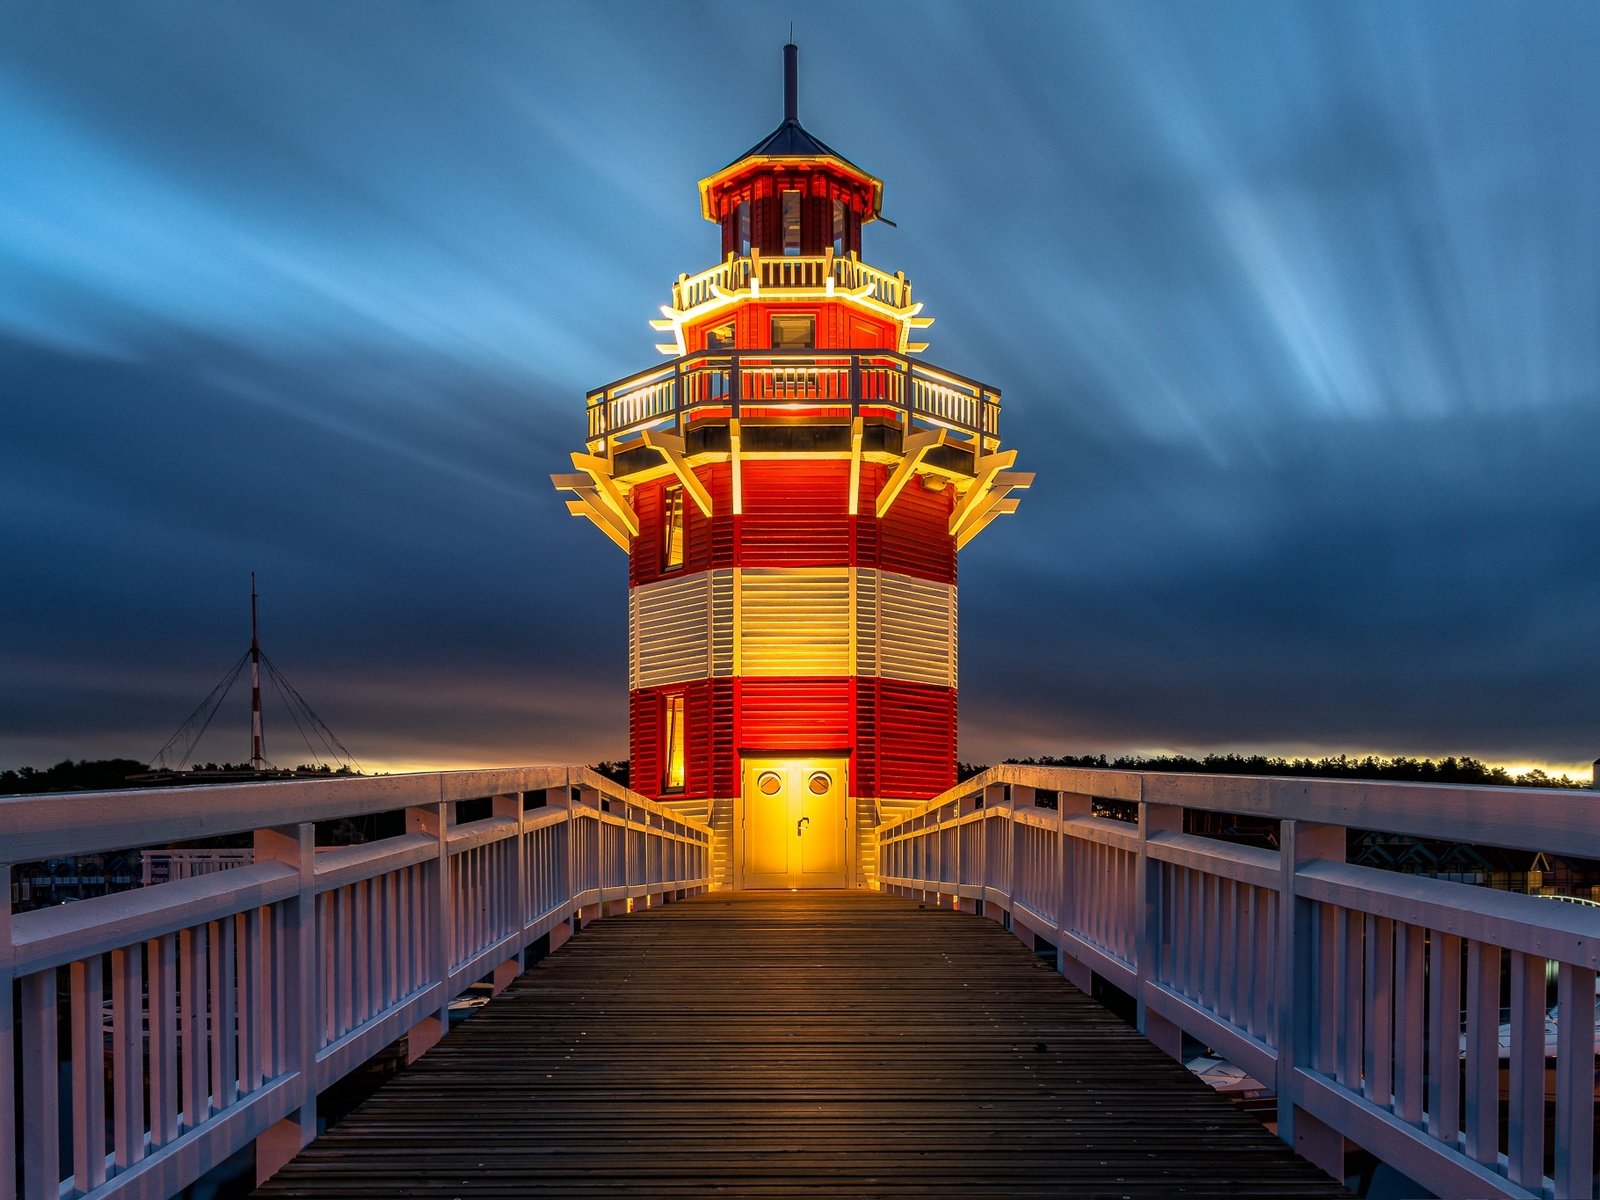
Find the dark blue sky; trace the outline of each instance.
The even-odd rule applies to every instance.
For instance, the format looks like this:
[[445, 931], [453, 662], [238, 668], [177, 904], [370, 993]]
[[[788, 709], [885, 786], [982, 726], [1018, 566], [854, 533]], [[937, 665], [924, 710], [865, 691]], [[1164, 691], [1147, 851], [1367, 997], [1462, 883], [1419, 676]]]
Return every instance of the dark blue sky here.
[[[587, 525], [568, 518], [547, 477], [580, 442], [584, 390], [657, 362], [649, 321], [677, 275], [716, 260], [716, 230], [699, 219], [695, 182], [771, 130], [781, 116], [780, 48], [795, 18], [806, 126], [884, 180], [890, 227], [868, 227], [866, 258], [910, 275], [935, 322], [928, 358], [1004, 389], [1003, 434], [1039, 478], [1017, 516], [996, 524], [962, 556], [962, 755], [1211, 748], [1473, 754], [1496, 761], [1579, 764], [1600, 751], [1600, 8], [1590, 3], [746, 4], [311, 3], [72, 5], [12, 1], [0, 26], [0, 767], [155, 751], [245, 646], [249, 571], [260, 572], [267, 651], [366, 765], [580, 761], [626, 754], [624, 558]], [[203, 756], [247, 757], [243, 724], [226, 716]], [[305, 758], [283, 721], [269, 730], [269, 757]]]

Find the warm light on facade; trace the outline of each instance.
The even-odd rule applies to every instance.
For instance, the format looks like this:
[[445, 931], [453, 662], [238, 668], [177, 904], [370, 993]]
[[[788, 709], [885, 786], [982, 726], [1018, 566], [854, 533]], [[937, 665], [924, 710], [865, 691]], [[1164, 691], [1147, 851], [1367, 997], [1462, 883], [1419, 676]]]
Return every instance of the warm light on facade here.
[[997, 517], [1013, 511], [1032, 475], [1011, 470], [1016, 453], [1000, 449], [998, 389], [914, 358], [926, 345], [911, 338], [931, 325], [904, 274], [871, 266], [862, 259], [862, 227], [880, 218], [882, 184], [811, 137], [790, 110], [783, 125], [754, 149], [701, 183], [703, 214], [721, 227], [721, 259], [703, 272], [681, 275], [653, 325], [672, 360], [588, 393], [585, 449], [571, 457], [577, 472], [552, 477], [570, 505], [629, 554], [630, 759], [636, 786], [709, 824], [719, 837], [715, 876], [723, 887], [872, 887], [876, 865], [872, 830], [886, 814], [928, 799], [955, 783], [957, 628], [956, 551]]

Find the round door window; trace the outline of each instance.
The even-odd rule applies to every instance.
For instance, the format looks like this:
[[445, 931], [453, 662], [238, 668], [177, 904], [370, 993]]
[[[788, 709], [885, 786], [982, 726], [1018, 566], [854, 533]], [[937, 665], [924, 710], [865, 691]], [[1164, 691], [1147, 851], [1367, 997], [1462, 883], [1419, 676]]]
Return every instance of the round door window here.
[[809, 790], [816, 795], [824, 795], [829, 791], [832, 785], [831, 776], [826, 772], [818, 771], [811, 774], [808, 781]]
[[781, 789], [782, 783], [780, 775], [773, 771], [765, 771], [758, 776], [757, 786], [761, 793], [768, 796], [776, 795]]

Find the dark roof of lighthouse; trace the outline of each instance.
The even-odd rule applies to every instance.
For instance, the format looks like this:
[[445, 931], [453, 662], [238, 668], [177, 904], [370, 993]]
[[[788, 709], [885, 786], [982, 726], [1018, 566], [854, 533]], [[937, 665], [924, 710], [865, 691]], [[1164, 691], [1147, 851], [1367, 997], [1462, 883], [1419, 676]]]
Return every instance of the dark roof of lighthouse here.
[[804, 129], [797, 119], [785, 121], [768, 136], [734, 160], [729, 165], [757, 156], [778, 157], [810, 157], [829, 156], [853, 166], [847, 159]]
[[862, 169], [811, 134], [799, 123], [797, 112], [797, 48], [791, 43], [785, 46], [785, 119], [774, 131], [728, 165], [732, 166], [751, 157], [831, 157], [858, 171]]

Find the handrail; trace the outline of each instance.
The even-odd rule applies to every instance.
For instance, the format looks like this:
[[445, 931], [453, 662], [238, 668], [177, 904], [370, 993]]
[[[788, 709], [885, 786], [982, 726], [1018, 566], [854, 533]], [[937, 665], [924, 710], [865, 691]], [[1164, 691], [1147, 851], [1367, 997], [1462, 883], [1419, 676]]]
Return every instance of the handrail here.
[[[978, 910], [1055, 949], [1059, 969], [1087, 992], [1098, 975], [1134, 997], [1141, 1031], [1176, 1057], [1188, 1034], [1277, 1089], [1279, 1136], [1339, 1177], [1346, 1139], [1356, 1142], [1437, 1194], [1529, 1197], [1593, 1195], [1599, 911], [1456, 883], [1345, 863], [1348, 828], [1600, 858], [1600, 829], [1592, 793], [1313, 779], [1181, 775], [1002, 765], [885, 822], [876, 830], [880, 885], [895, 893]], [[1276, 831], [1276, 848], [1236, 845], [1185, 830], [1191, 814], [1220, 812], [1257, 818]], [[1133, 807], [1137, 823], [1095, 816], [1101, 800]], [[1547, 977], [1554, 977], [1557, 1003], [1548, 1018]]]
[[753, 282], [765, 291], [826, 289], [830, 281], [839, 289], [861, 293], [886, 307], [897, 310], [908, 310], [912, 304], [912, 289], [903, 272], [892, 274], [866, 263], [853, 253], [840, 256], [732, 256], [693, 276], [682, 275], [673, 287], [673, 306], [679, 313], [688, 312], [701, 305], [752, 289]]
[[595, 453], [640, 438], [646, 430], [672, 426], [680, 436], [697, 417], [740, 418], [752, 411], [771, 412], [791, 408], [835, 407], [853, 417], [868, 411], [894, 416], [908, 433], [915, 422], [946, 428], [979, 453], [989, 453], [999, 445], [1000, 391], [983, 383], [892, 351], [701, 351], [640, 372], [587, 393], [588, 444]]
[[[259, 1174], [269, 1173], [315, 1136], [317, 1094], [402, 1036], [418, 1054], [447, 1027], [449, 1002], [478, 979], [493, 978], [497, 991], [520, 969], [523, 952], [545, 938], [556, 944], [581, 922], [691, 895], [710, 886], [711, 830], [578, 766], [361, 777], [0, 799], [0, 1063], [0, 1200], [171, 1195], [192, 1183], [211, 1165], [255, 1141]], [[252, 831], [255, 862], [37, 912], [11, 913], [12, 863]], [[313, 845], [316, 821], [404, 811], [407, 832], [370, 844], [320, 851]], [[491, 816], [459, 823], [457, 804], [488, 799]], [[108, 1089], [113, 1119], [109, 1138], [104, 1122]], [[62, 1149], [73, 1170], [61, 1178]]]

